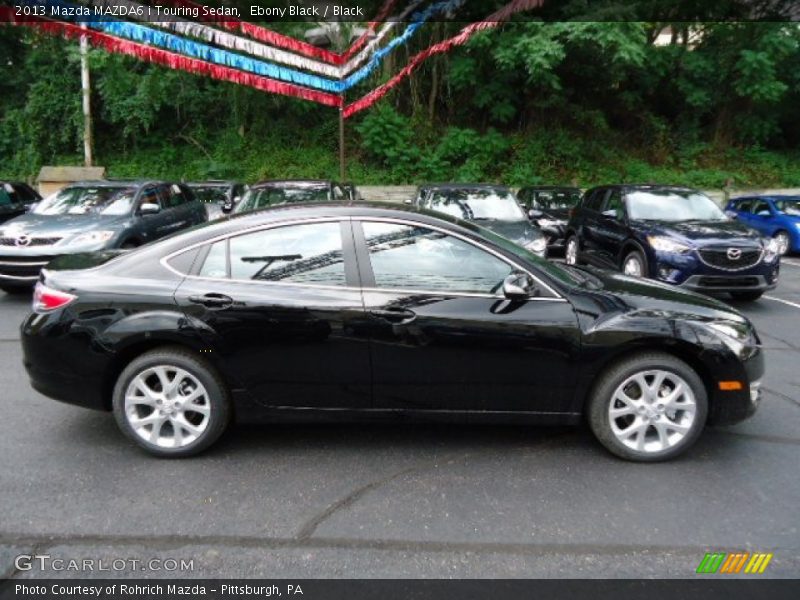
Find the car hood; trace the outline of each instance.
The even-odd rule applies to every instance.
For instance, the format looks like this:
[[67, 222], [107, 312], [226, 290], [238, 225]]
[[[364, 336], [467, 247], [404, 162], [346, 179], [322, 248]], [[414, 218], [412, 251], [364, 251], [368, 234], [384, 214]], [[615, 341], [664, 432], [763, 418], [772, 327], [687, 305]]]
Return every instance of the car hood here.
[[126, 216], [113, 216], [89, 214], [77, 215], [43, 215], [28, 213], [8, 221], [0, 226], [4, 237], [17, 237], [24, 234], [31, 236], [52, 237], [65, 237], [94, 230], [119, 229], [130, 218]]
[[530, 224], [528, 220], [514, 221], [506, 221], [490, 219], [484, 219], [474, 221], [475, 223], [500, 235], [513, 242], [521, 245], [532, 241], [542, 237], [541, 232]]
[[737, 243], [745, 245], [755, 245], [760, 242], [762, 236], [758, 232], [736, 221], [695, 221], [677, 222], [655, 221], [641, 222], [634, 224], [635, 228], [645, 235], [664, 235], [694, 246]]
[[653, 280], [627, 276], [615, 271], [586, 267], [581, 267], [600, 280], [601, 284], [595, 292], [604, 298], [600, 301], [605, 311], [614, 306], [619, 312], [673, 318], [686, 318], [721, 319], [742, 322], [748, 321], [738, 311], [721, 301], [714, 298]]

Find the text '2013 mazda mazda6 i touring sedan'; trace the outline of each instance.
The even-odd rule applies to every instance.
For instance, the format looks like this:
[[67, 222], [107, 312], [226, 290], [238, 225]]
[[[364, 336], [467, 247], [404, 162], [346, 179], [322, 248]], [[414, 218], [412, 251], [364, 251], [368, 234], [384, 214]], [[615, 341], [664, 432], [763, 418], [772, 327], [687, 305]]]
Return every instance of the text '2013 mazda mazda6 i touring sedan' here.
[[128, 253], [95, 253], [58, 258], [43, 271], [34, 296], [33, 311], [22, 325], [24, 363], [35, 389], [53, 398], [91, 408], [112, 411], [122, 431], [147, 451], [160, 456], [187, 456], [209, 447], [231, 422], [310, 418], [373, 419], [398, 416], [492, 422], [570, 424], [586, 418], [599, 441], [614, 454], [632, 460], [653, 461], [676, 457], [696, 440], [706, 423], [730, 424], [750, 416], [757, 407], [764, 364], [758, 338], [749, 320], [720, 301], [663, 284], [596, 269], [557, 266], [475, 224], [423, 211], [341, 203], [296, 206], [256, 211], [191, 229]]

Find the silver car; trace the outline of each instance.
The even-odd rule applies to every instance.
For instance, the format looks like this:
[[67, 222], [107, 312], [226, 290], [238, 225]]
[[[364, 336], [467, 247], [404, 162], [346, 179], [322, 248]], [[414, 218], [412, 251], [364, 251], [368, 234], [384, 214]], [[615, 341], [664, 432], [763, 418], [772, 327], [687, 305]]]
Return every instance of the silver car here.
[[70, 185], [42, 200], [27, 213], [0, 225], [0, 288], [8, 293], [29, 290], [37, 280], [42, 267], [55, 257], [71, 254], [113, 249], [130, 249], [190, 226], [207, 221], [208, 217], [204, 206], [184, 184], [147, 181], [92, 181]]

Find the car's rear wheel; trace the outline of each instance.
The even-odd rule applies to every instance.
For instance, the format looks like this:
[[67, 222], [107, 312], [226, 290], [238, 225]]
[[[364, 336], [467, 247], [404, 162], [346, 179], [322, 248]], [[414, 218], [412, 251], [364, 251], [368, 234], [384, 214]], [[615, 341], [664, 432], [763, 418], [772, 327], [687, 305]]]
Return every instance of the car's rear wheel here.
[[739, 292], [730, 292], [731, 297], [735, 300], [742, 301], [754, 301], [759, 299], [763, 295], [763, 291], [741, 291]]
[[622, 272], [626, 275], [637, 277], [646, 277], [646, 260], [643, 254], [637, 250], [632, 250], [626, 254], [622, 264]]
[[567, 240], [565, 246], [565, 262], [569, 265], [575, 265], [579, 264], [579, 242], [577, 236], [573, 235], [570, 235]]
[[230, 403], [226, 387], [212, 366], [194, 354], [181, 348], [165, 348], [150, 351], [133, 360], [123, 371], [117, 380], [113, 393], [113, 411], [117, 422], [122, 431], [142, 448], [154, 455], [165, 457], [182, 457], [197, 454], [215, 442], [226, 429], [230, 416]]
[[779, 231], [773, 236], [776, 242], [778, 249], [778, 253], [782, 256], [788, 253], [791, 245], [789, 234], [785, 231]]
[[632, 461], [652, 462], [670, 459], [682, 453], [697, 440], [705, 424], [708, 404], [705, 386], [696, 372], [684, 362], [668, 354], [646, 353], [617, 364], [602, 375], [594, 387], [589, 401], [588, 416], [591, 428], [598, 440], [615, 455]]

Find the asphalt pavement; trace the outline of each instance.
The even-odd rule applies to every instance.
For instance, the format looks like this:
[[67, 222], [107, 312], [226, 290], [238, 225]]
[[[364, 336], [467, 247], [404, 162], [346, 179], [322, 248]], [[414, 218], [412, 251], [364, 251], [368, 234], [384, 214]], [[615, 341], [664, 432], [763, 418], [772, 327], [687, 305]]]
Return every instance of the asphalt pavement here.
[[[677, 461], [650, 465], [630, 464], [607, 454], [585, 427], [567, 428], [401, 424], [391, 425], [300, 425], [236, 426], [211, 451], [189, 460], [159, 460], [143, 454], [121, 435], [110, 415], [61, 404], [31, 390], [21, 363], [18, 327], [29, 307], [29, 297], [0, 295], [0, 577], [84, 577], [88, 576], [325, 578], [432, 577], [692, 577], [705, 552], [774, 552], [764, 577], [797, 577], [800, 572], [800, 270], [800, 257], [784, 261], [780, 286], [758, 302], [737, 304], [755, 323], [766, 347], [768, 371], [762, 407], [752, 419], [736, 426], [707, 429], [695, 447]], [[13, 559], [21, 554], [94, 561], [94, 572], [16, 567]], [[99, 571], [101, 558], [108, 569], [113, 558], [128, 561], [119, 570]], [[185, 570], [171, 571], [171, 560], [191, 562]]]

